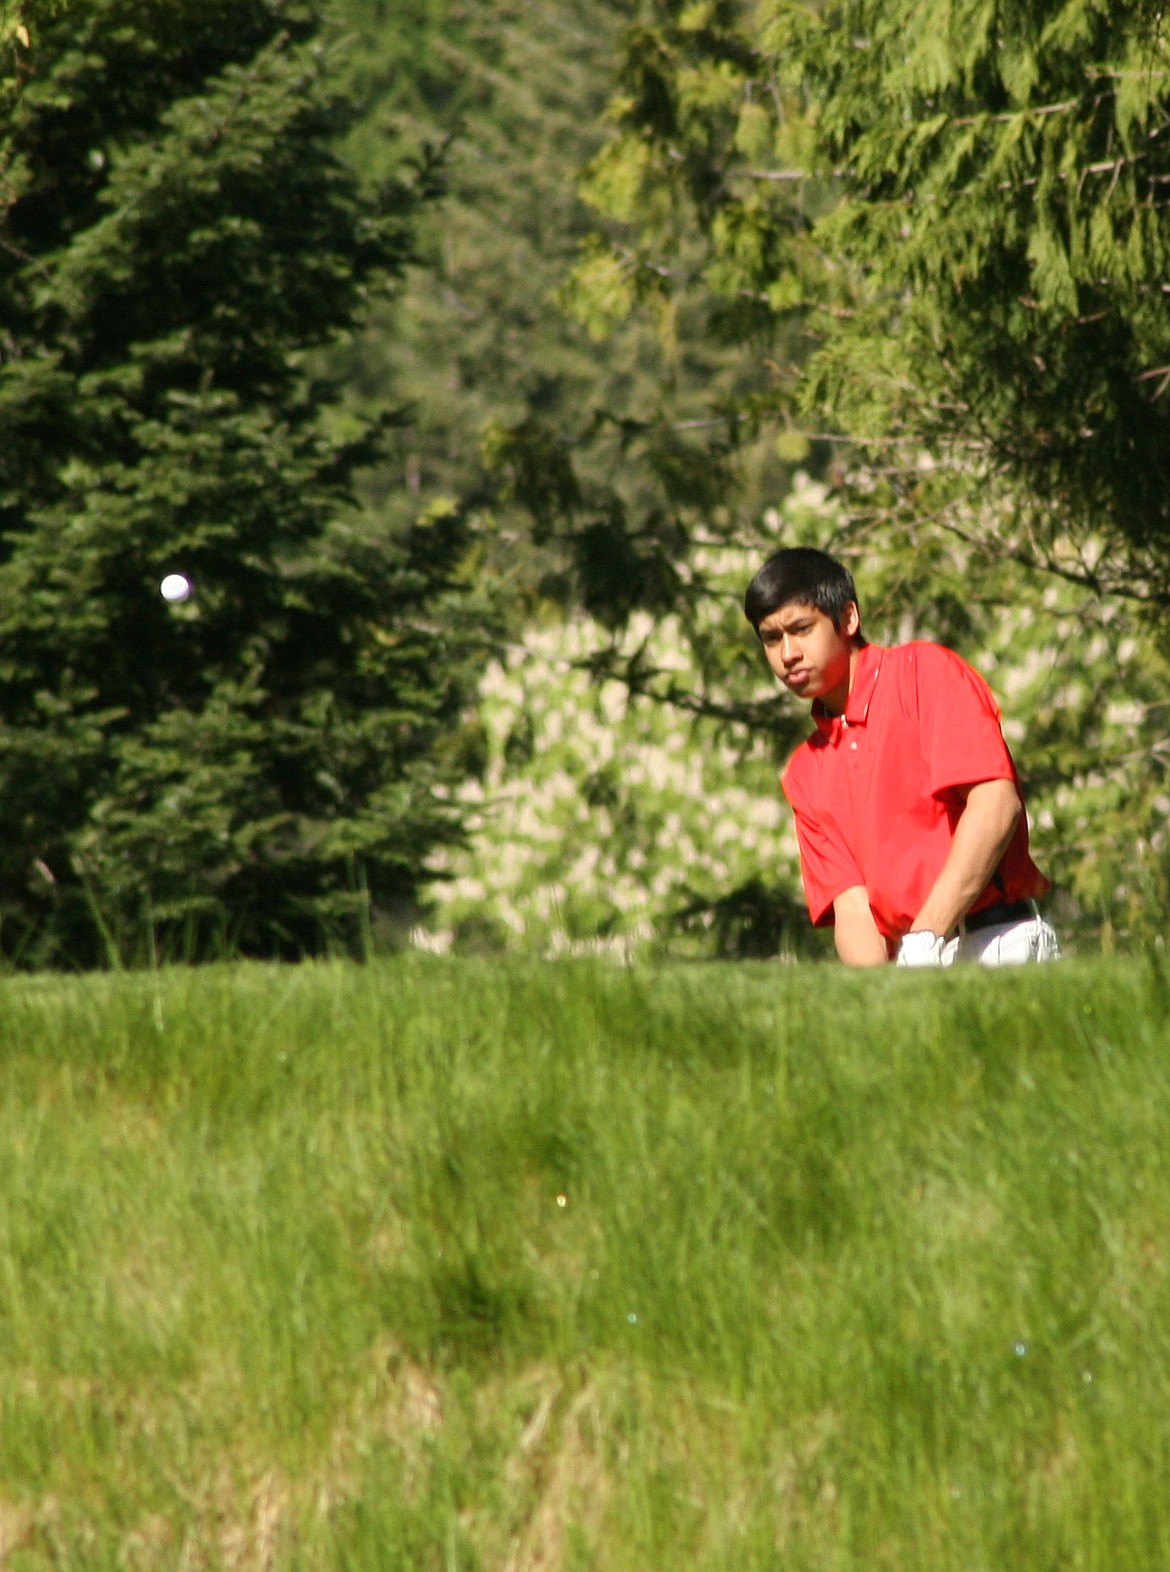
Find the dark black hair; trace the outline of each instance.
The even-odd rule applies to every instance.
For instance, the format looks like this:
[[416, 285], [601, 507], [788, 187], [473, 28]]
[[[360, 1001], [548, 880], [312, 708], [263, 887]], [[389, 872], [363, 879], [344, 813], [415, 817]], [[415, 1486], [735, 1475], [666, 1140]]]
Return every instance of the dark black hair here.
[[830, 617], [835, 627], [840, 628], [847, 603], [859, 603], [852, 575], [841, 563], [825, 552], [812, 548], [799, 547], [780, 550], [770, 557], [752, 580], [745, 594], [744, 613], [758, 633], [761, 622], [783, 606], [793, 603], [811, 605]]

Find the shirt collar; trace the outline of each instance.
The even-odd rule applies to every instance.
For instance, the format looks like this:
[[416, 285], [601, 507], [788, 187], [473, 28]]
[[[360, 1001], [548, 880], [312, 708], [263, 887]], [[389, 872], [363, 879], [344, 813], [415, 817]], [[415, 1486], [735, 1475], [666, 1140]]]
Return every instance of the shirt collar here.
[[884, 651], [883, 647], [868, 643], [861, 650], [850, 687], [843, 716], [830, 715], [824, 708], [820, 700], [815, 700], [812, 706], [812, 717], [819, 730], [828, 735], [839, 722], [847, 727], [863, 724], [867, 721], [870, 706], [880, 673]]

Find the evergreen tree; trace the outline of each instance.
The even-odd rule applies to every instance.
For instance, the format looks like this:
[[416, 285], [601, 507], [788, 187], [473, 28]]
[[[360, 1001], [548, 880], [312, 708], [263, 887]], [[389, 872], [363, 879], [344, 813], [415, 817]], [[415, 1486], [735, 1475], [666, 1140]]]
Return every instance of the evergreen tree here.
[[[388, 179], [371, 198], [333, 151], [346, 123], [314, 4], [280, 0], [65, 0], [26, 7], [2, 57], [0, 287], [0, 948], [8, 955], [81, 961], [164, 948], [198, 954], [224, 942], [251, 953], [299, 954], [336, 939], [357, 943], [370, 916], [414, 896], [430, 850], [458, 833], [443, 794], [458, 770], [452, 738], [463, 700], [466, 656], [459, 620], [463, 527], [452, 512], [406, 522], [392, 540], [375, 540], [353, 509], [355, 474], [376, 455], [381, 420], [337, 423], [337, 391], [313, 370], [403, 269], [427, 176]], [[193, 597], [168, 605], [158, 588], [167, 572], [189, 576]]]
[[377, 176], [404, 152], [417, 156], [441, 147], [445, 200], [420, 227], [419, 252], [425, 264], [409, 270], [400, 296], [384, 306], [345, 360], [347, 378], [358, 400], [379, 397], [388, 387], [410, 402], [411, 420], [391, 438], [393, 469], [373, 479], [385, 516], [392, 519], [416, 497], [459, 496], [497, 515], [508, 512], [482, 461], [486, 431], [531, 422], [554, 428], [562, 418], [583, 418], [632, 369], [628, 353], [602, 358], [587, 334], [558, 309], [557, 294], [592, 220], [576, 189], [580, 169], [599, 146], [614, 49], [629, 0], [501, 0], [489, 8], [468, 0], [438, 0], [388, 7], [375, 0], [334, 0], [339, 21], [352, 30], [358, 44], [339, 59], [364, 110], [347, 144], [355, 165]]
[[[818, 103], [816, 159], [836, 174], [843, 201], [819, 234], [852, 274], [857, 310], [830, 324], [809, 385], [809, 398], [854, 436], [885, 438], [882, 466], [892, 508], [923, 487], [918, 455], [927, 446], [941, 470], [928, 489], [936, 513], [980, 485], [1006, 499], [993, 537], [999, 548], [1095, 588], [1170, 606], [1170, 487], [1168, 481], [1170, 324], [1165, 307], [1170, 168], [1170, 39], [1161, 5], [1069, 0], [978, 6], [957, 3], [828, 5], [819, 13], [774, 0], [764, 40], [778, 71], [798, 76]], [[906, 455], [887, 451], [899, 437], [913, 446]]]

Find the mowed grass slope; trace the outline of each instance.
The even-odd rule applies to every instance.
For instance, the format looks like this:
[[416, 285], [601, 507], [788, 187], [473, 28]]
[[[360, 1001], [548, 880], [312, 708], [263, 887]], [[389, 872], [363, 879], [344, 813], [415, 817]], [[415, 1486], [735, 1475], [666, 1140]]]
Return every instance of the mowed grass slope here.
[[510, 1569], [888, 1569], [899, 1572], [1164, 1569], [1170, 1562], [1170, 1042], [1170, 981], [1155, 962], [1071, 962], [1033, 973], [851, 976], [834, 966], [614, 969], [592, 964], [520, 965], [410, 957], [372, 966], [239, 967], [72, 980], [10, 979], [0, 994], [0, 1566], [34, 1568]]

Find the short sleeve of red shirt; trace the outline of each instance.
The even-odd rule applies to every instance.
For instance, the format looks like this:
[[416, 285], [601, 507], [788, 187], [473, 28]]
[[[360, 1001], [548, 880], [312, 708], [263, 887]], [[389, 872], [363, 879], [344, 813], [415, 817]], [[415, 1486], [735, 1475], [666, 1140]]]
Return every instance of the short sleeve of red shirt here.
[[968, 786], [987, 780], [1016, 778], [1011, 757], [1002, 733], [1000, 711], [986, 682], [973, 668], [946, 647], [919, 642], [913, 646], [922, 746], [928, 769], [929, 791], [936, 796], [950, 788]]
[[841, 835], [830, 825], [820, 820], [811, 813], [800, 784], [799, 768], [794, 760], [782, 777], [782, 786], [793, 810], [800, 855], [802, 881], [808, 909], [814, 925], [822, 925], [831, 920], [834, 900], [845, 890], [865, 883], [864, 877]]

